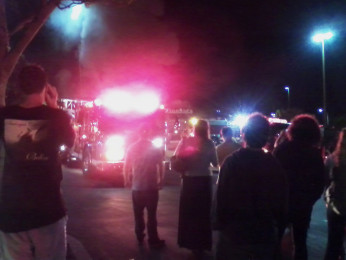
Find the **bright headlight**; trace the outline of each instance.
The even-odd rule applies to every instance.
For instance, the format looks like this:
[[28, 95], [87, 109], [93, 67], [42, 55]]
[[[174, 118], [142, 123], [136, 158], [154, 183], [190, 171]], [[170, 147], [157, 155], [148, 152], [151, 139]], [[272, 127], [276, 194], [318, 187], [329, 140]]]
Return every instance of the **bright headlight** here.
[[152, 144], [157, 148], [159, 148], [163, 147], [164, 142], [162, 137], [158, 137], [152, 140]]
[[60, 148], [61, 153], [62, 152], [66, 151], [67, 147], [65, 145], [61, 145]]
[[110, 136], [105, 143], [105, 155], [107, 160], [112, 161], [119, 161], [123, 159], [125, 155], [125, 141], [124, 137], [120, 136]]

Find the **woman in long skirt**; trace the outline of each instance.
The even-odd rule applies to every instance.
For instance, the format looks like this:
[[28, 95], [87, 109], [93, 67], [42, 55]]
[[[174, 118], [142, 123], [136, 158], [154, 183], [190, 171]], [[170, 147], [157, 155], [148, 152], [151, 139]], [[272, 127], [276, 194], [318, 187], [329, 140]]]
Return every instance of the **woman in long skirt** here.
[[183, 139], [178, 146], [175, 154], [184, 160], [186, 164], [186, 170], [183, 174], [180, 198], [178, 237], [178, 246], [192, 250], [199, 253], [205, 250], [211, 250], [212, 246], [211, 212], [212, 190], [212, 172], [210, 168], [211, 164], [216, 167], [218, 163], [215, 146], [209, 136], [209, 125], [207, 121], [203, 120], [199, 120], [195, 126], [193, 137], [188, 137]]

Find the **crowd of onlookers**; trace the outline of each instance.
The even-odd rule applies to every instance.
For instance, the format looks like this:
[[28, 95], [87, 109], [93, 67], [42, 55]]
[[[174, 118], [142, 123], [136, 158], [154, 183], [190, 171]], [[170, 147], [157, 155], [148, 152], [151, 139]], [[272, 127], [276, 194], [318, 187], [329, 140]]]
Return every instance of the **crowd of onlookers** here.
[[[200, 119], [194, 127], [193, 136], [186, 136], [182, 138], [171, 161], [172, 168], [181, 174], [182, 180], [179, 209], [178, 246], [192, 250], [196, 259], [203, 259], [204, 251], [213, 249], [212, 230], [218, 231], [215, 252], [215, 260], [243, 260], [256, 259], [260, 260], [281, 259], [281, 241], [287, 229], [291, 229], [294, 248], [293, 257], [297, 260], [308, 260], [307, 235], [314, 203], [323, 196], [327, 205], [328, 237], [325, 260], [344, 259], [344, 250], [343, 246], [346, 218], [346, 128], [340, 131], [334, 149], [322, 144], [322, 134], [317, 120], [312, 115], [302, 114], [294, 117], [287, 130], [283, 131], [270, 152], [264, 148], [268, 141], [270, 126], [267, 118], [259, 113], [251, 114], [242, 130], [242, 145], [234, 142], [231, 128], [223, 128], [221, 134], [225, 141], [216, 147], [210, 137], [208, 122]], [[56, 89], [49, 85], [46, 73], [39, 65], [27, 65], [18, 74], [18, 86], [24, 97], [19, 104], [0, 108], [0, 137], [3, 149], [0, 189], [0, 259], [49, 259], [66, 260], [66, 211], [60, 190], [62, 175], [59, 147], [64, 144], [72, 148], [75, 136], [68, 114], [58, 109]], [[135, 233], [139, 244], [143, 244], [147, 234], [149, 246], [156, 248], [165, 247], [165, 241], [158, 236], [156, 216], [160, 190], [163, 184], [164, 172], [163, 166], [164, 154], [151, 143], [152, 127], [149, 123], [142, 125], [138, 133], [139, 139], [128, 148], [124, 169], [126, 183], [132, 190], [132, 198], [135, 221]], [[220, 169], [214, 195], [211, 165]], [[148, 217], [146, 222], [143, 214], [146, 208]]]
[[[346, 217], [346, 142], [343, 138], [345, 130], [341, 130], [335, 149], [326, 153], [322, 143], [323, 136], [317, 120], [312, 115], [302, 114], [294, 117], [287, 129], [281, 133], [274, 146], [274, 150], [270, 153], [264, 149], [270, 133], [270, 125], [267, 118], [258, 112], [249, 116], [247, 123], [242, 130], [242, 145], [236, 143], [232, 137], [232, 128], [225, 127], [220, 132], [225, 142], [215, 147], [209, 137], [209, 127], [207, 121], [199, 120], [194, 129], [193, 137], [183, 137], [177, 148], [172, 166], [179, 165], [177, 170], [181, 172], [182, 178], [179, 219], [178, 244], [193, 251], [198, 260], [205, 250], [210, 250], [212, 245], [212, 230], [218, 231], [215, 252], [215, 259], [281, 259], [281, 241], [287, 229], [291, 230], [294, 249], [292, 255], [294, 259], [308, 259], [307, 244], [307, 237], [313, 206], [322, 195], [326, 199], [328, 226], [328, 243], [324, 259], [344, 259], [343, 241]], [[214, 195], [212, 189], [210, 165], [219, 166], [220, 170]]]

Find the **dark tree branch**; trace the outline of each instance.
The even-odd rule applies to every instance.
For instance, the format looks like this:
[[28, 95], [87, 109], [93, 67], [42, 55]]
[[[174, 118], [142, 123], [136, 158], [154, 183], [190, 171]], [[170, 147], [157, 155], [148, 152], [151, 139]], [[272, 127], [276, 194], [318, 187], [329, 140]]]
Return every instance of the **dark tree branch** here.
[[70, 7], [74, 5], [84, 4], [89, 5], [96, 3], [107, 4], [112, 4], [118, 7], [127, 6], [131, 4], [135, 1], [133, 0], [61, 0], [63, 1], [59, 1], [58, 7], [61, 9], [65, 9]]
[[23, 29], [24, 28], [34, 20], [34, 16], [30, 16], [30, 17], [26, 19], [19, 24], [10, 32], [9, 33], [10, 36], [12, 36]]

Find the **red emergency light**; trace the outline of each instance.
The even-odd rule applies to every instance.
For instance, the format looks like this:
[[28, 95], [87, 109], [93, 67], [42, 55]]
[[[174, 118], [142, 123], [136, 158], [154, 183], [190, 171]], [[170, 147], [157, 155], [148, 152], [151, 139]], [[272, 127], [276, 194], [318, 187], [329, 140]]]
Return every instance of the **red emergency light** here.
[[153, 91], [148, 90], [142, 91], [135, 91], [131, 92], [117, 89], [112, 89], [106, 91], [98, 98], [96, 103], [103, 106], [108, 110], [113, 113], [120, 114], [127, 114], [131, 113], [140, 114], [150, 114], [156, 110], [160, 107], [160, 100], [159, 95]]

